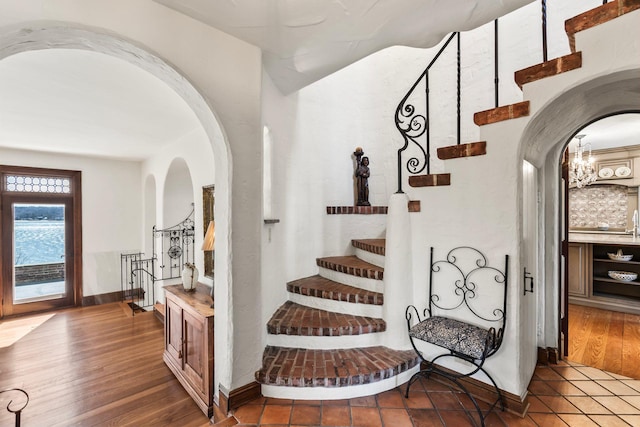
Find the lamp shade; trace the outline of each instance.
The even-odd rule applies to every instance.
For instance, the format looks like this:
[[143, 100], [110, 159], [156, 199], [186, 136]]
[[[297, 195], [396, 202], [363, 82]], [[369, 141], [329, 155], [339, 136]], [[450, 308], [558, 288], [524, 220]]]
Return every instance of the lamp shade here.
[[214, 221], [210, 221], [208, 226], [207, 229], [201, 249], [204, 251], [212, 251], [214, 250], [215, 238], [215, 223]]

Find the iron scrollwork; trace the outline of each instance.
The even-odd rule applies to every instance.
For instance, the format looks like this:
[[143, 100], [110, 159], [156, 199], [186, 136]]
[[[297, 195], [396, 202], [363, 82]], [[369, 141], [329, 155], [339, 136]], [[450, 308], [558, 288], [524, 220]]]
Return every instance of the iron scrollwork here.
[[0, 395], [6, 393], [10, 393], [14, 392], [14, 394], [18, 393], [24, 395], [24, 403], [20, 404], [12, 405], [15, 401], [10, 399], [6, 407], [7, 411], [15, 415], [15, 426], [19, 427], [21, 423], [21, 414], [24, 409], [28, 405], [29, 401], [29, 396], [27, 392], [22, 389], [18, 388], [12, 388], [10, 389], [0, 390]]
[[430, 296], [431, 304], [441, 310], [454, 310], [464, 304], [478, 318], [488, 322], [495, 322], [504, 321], [505, 311], [505, 307], [501, 308], [495, 308], [492, 312], [492, 317], [480, 314], [479, 308], [474, 308], [473, 302], [478, 297], [477, 292], [477, 284], [475, 280], [476, 276], [480, 281], [487, 273], [491, 275], [496, 284], [504, 284], [506, 289], [506, 277], [505, 273], [493, 267], [488, 266], [486, 257], [479, 250], [465, 246], [452, 249], [447, 255], [445, 260], [436, 261], [431, 266], [432, 274], [440, 272], [444, 268], [450, 267], [449, 270], [453, 271], [456, 276], [453, 285], [453, 293], [459, 298], [451, 305], [445, 306], [441, 299], [441, 295], [433, 293], [433, 288]]

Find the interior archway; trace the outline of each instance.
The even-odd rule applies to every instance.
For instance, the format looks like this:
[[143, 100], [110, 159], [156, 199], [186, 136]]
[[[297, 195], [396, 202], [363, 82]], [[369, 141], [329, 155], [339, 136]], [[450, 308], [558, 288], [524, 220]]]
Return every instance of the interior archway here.
[[539, 346], [555, 348], [558, 346], [559, 333], [559, 318], [558, 314], [560, 286], [559, 276], [561, 267], [558, 262], [560, 247], [560, 225], [562, 192], [560, 174], [560, 159], [565, 148], [573, 136], [586, 125], [605, 117], [622, 112], [640, 110], [640, 99], [637, 95], [640, 90], [640, 75], [638, 70], [625, 70], [590, 80], [561, 93], [543, 108], [531, 120], [523, 133], [522, 146], [523, 158], [539, 169], [539, 187], [542, 197], [542, 202], [538, 211], [539, 219], [539, 242], [541, 249], [538, 276], [543, 286], [539, 286], [538, 301], [538, 314]]
[[215, 114], [197, 88], [190, 82], [186, 76], [163, 59], [130, 41], [103, 30], [65, 22], [40, 22], [35, 22], [0, 28], [0, 60], [19, 53], [29, 51], [60, 48], [65, 49], [81, 49], [100, 53], [121, 59], [152, 74], [170, 87], [183, 99], [196, 115], [213, 149], [215, 165], [216, 201], [215, 211], [216, 223], [216, 284], [215, 288], [216, 310], [216, 337], [215, 391], [217, 395], [218, 382], [228, 387], [231, 383], [232, 369], [232, 331], [230, 315], [231, 287], [231, 241], [230, 236], [231, 214], [231, 154], [226, 136]]

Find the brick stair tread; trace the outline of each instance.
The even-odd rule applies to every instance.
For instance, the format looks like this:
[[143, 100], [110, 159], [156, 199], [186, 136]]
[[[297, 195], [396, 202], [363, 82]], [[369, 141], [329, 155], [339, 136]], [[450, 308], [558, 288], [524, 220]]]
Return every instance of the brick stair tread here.
[[449, 186], [451, 181], [450, 173], [444, 173], [442, 174], [411, 175], [408, 182], [411, 187], [424, 187], [445, 186]]
[[383, 268], [374, 265], [361, 260], [355, 256], [338, 256], [334, 257], [329, 257], [317, 258], [316, 262], [318, 266], [354, 276], [379, 280], [383, 280]]
[[373, 383], [395, 376], [410, 369], [418, 364], [418, 358], [413, 350], [400, 351], [381, 346], [362, 348], [330, 350], [320, 350], [267, 346], [264, 351], [262, 368], [256, 372], [255, 377], [259, 383], [279, 386], [302, 387], [341, 387]]
[[522, 102], [516, 103], [494, 108], [487, 110], [474, 113], [474, 123], [479, 126], [495, 123], [502, 121], [519, 118], [529, 115], [529, 108], [530, 104], [528, 100]]
[[475, 142], [443, 147], [439, 147], [437, 150], [437, 155], [439, 159], [444, 160], [484, 155], [486, 154], [486, 141]]
[[370, 252], [376, 254], [384, 256], [385, 254], [386, 239], [352, 239], [352, 245], [356, 248]]
[[311, 336], [347, 336], [386, 331], [386, 322], [382, 319], [328, 311], [314, 308], [287, 301], [275, 312], [267, 324], [267, 330], [269, 334], [280, 335]]
[[384, 300], [382, 293], [370, 291], [336, 282], [318, 275], [315, 275], [287, 283], [287, 290], [292, 293], [337, 301], [365, 304], [378, 305], [382, 305]]
[[531, 66], [515, 72], [514, 77], [515, 81], [522, 90], [523, 85], [529, 83], [566, 72], [580, 68], [582, 65], [582, 52], [575, 52], [568, 55], [552, 59], [542, 63]]
[[575, 53], [575, 35], [576, 33], [604, 23], [640, 8], [640, 0], [618, 0], [616, 1], [608, 2], [565, 21], [565, 31], [569, 39], [570, 50]]

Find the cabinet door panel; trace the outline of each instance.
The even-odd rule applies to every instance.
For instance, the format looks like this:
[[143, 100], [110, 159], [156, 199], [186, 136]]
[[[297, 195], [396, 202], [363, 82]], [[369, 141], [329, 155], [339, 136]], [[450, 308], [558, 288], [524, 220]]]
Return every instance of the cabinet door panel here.
[[585, 297], [587, 296], [587, 279], [586, 275], [588, 262], [586, 254], [586, 244], [570, 243], [569, 246], [568, 256], [569, 260], [568, 267], [569, 271], [568, 286], [568, 291], [570, 295]]
[[196, 317], [185, 311], [183, 313], [183, 321], [184, 327], [183, 331], [185, 343], [184, 362], [184, 369], [186, 376], [193, 386], [201, 393], [206, 396], [204, 372], [206, 368], [206, 364], [205, 329], [203, 319]]
[[165, 327], [166, 337], [165, 347], [168, 354], [182, 367], [183, 351], [182, 345], [183, 341], [182, 316], [183, 311], [179, 305], [169, 298], [166, 299], [166, 312], [165, 316], [166, 328]]

